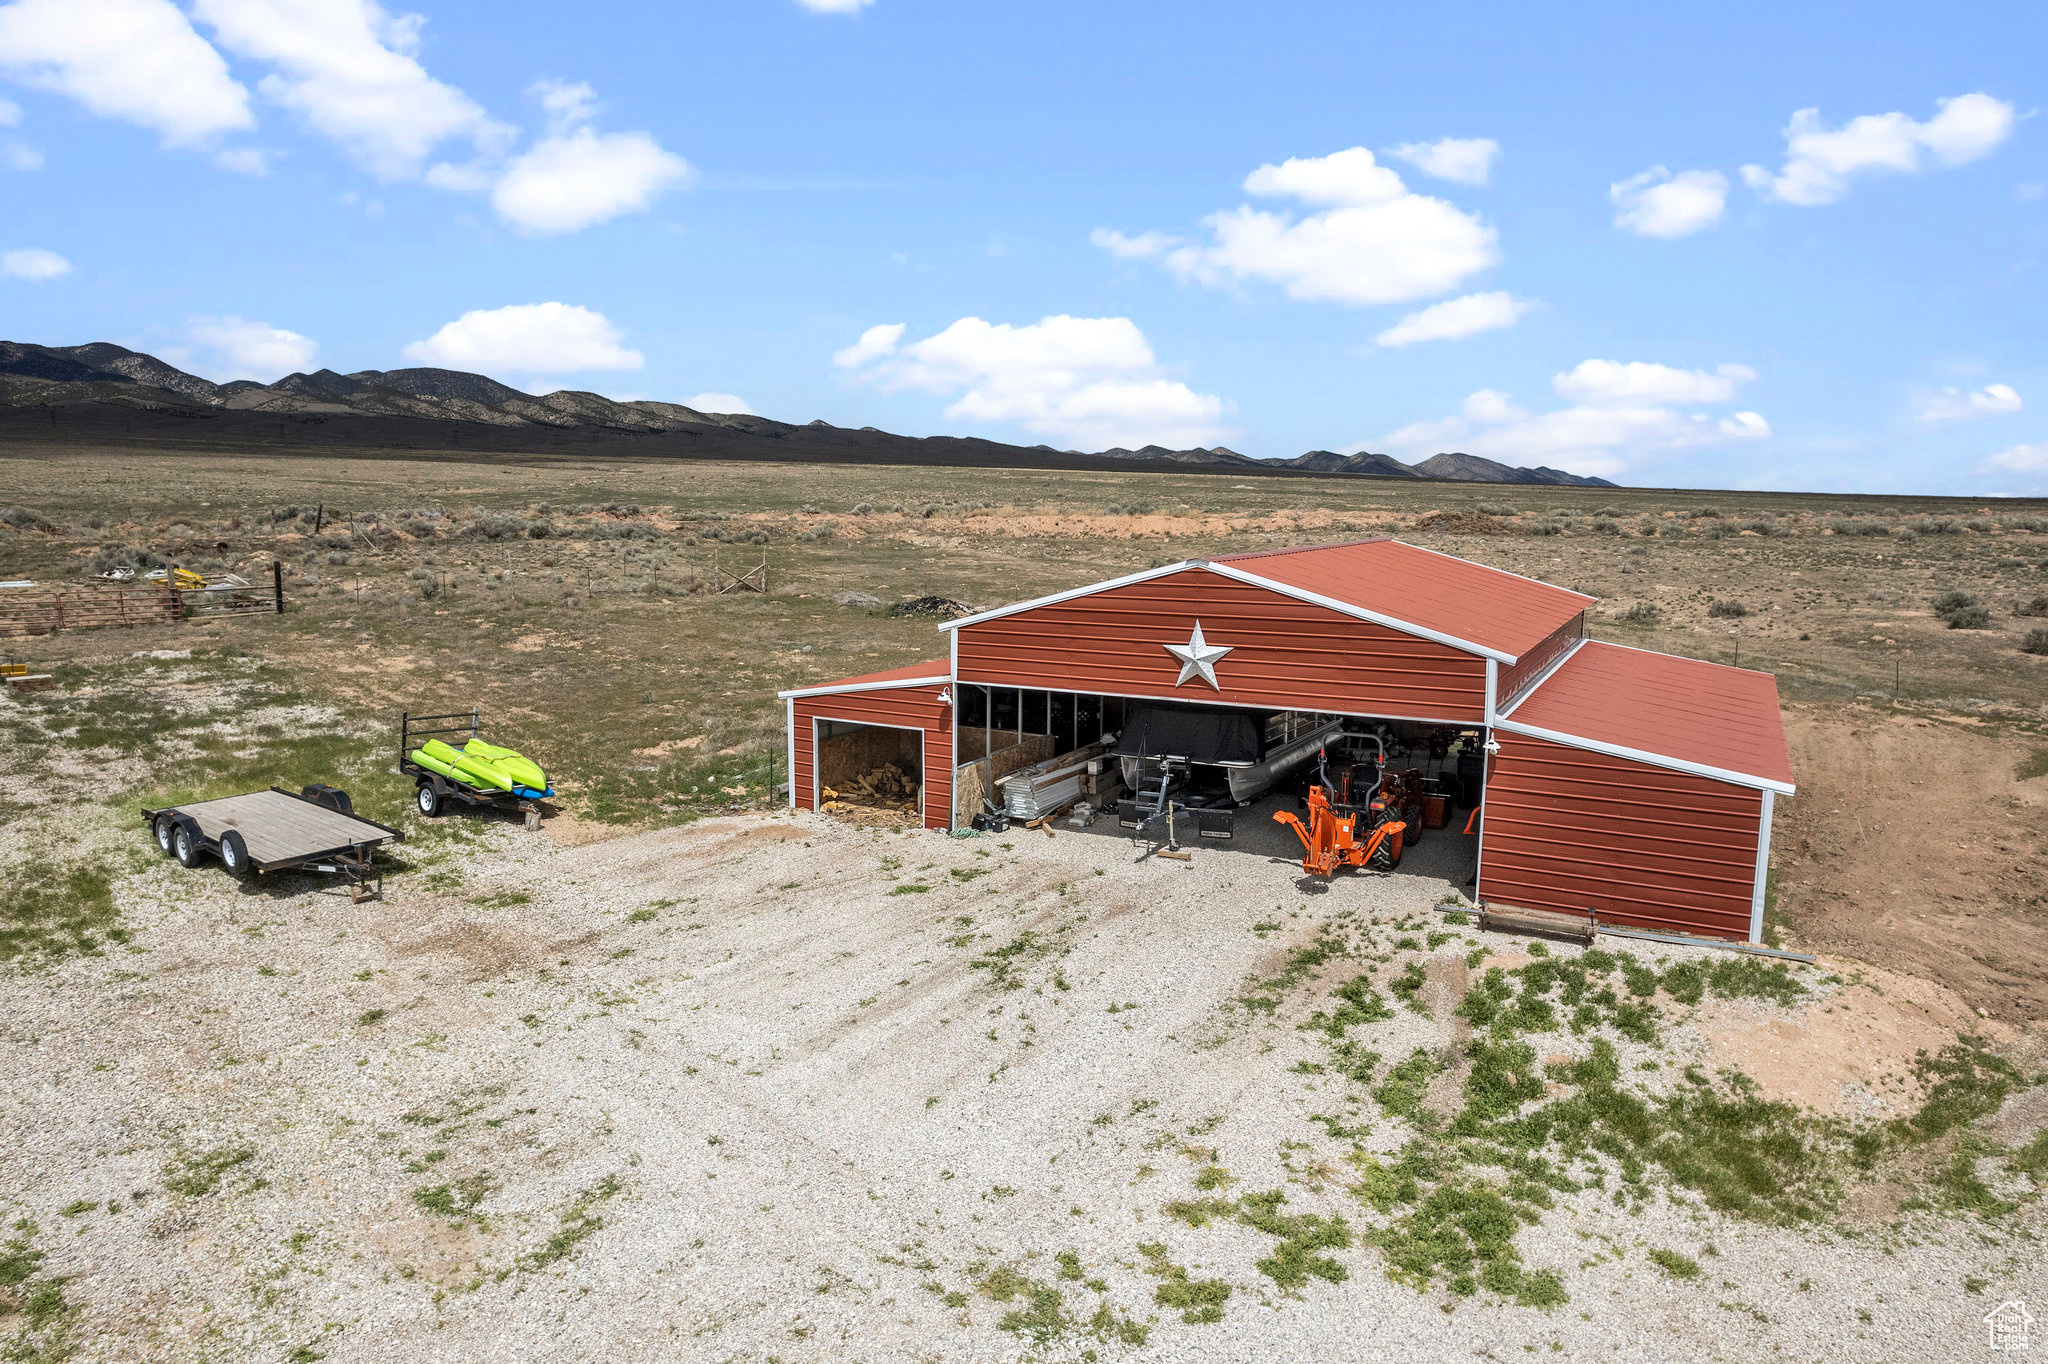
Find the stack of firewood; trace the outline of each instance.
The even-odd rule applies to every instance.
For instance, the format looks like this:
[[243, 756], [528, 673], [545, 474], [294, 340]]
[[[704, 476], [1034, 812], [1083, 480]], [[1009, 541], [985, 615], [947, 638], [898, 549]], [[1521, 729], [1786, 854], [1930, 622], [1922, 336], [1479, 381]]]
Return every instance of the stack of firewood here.
[[890, 763], [838, 785], [825, 787], [821, 793], [827, 802], [842, 802], [914, 812], [918, 809], [920, 785], [894, 764]]

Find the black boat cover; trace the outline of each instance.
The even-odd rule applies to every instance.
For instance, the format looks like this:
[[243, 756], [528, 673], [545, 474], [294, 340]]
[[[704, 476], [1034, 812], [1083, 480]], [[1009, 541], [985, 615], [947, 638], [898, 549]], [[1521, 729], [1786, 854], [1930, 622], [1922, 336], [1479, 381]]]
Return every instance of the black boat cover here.
[[1198, 764], [1255, 763], [1261, 760], [1267, 713], [1155, 702], [1133, 702], [1128, 705], [1126, 720], [1113, 751], [1120, 756], [1148, 757], [1179, 756]]

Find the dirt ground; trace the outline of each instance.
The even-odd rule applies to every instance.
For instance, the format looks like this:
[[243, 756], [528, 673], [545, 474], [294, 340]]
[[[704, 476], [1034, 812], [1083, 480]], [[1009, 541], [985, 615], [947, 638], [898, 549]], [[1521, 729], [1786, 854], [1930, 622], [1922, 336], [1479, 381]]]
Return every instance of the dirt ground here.
[[[1658, 1198], [1624, 1210], [1595, 1188], [1560, 1199], [1519, 1237], [1525, 1262], [1559, 1273], [1569, 1304], [1547, 1311], [1396, 1283], [1369, 1245], [1331, 1252], [1344, 1274], [1281, 1289], [1260, 1266], [1274, 1243], [1245, 1226], [1188, 1227], [1161, 1209], [1218, 1187], [1283, 1190], [1289, 1212], [1344, 1217], [1363, 1231], [1385, 1221], [1346, 1187], [1363, 1163], [1395, 1161], [1409, 1132], [1324, 1071], [1308, 1017], [1361, 962], [1304, 973], [1269, 1016], [1234, 1003], [1328, 930], [1415, 931], [1380, 977], [1416, 960], [1430, 984], [1366, 1036], [1387, 1057], [1458, 1046], [1470, 931], [1432, 935], [1457, 857], [1304, 895], [1286, 859], [1215, 848], [1169, 864], [1113, 830], [999, 839], [872, 831], [809, 815], [737, 817], [570, 848], [506, 825], [483, 830], [458, 862], [459, 884], [359, 906], [299, 880], [253, 887], [144, 854], [122, 876], [134, 936], [125, 948], [5, 981], [0, 1176], [72, 1307], [65, 1341], [79, 1359], [1174, 1359], [1563, 1357], [1699, 1359], [1791, 1352], [1804, 1359], [1957, 1359], [1984, 1301], [2048, 1291], [2027, 1237], [2044, 1230], [2032, 1204], [1993, 1229], [1922, 1215], [1899, 1226], [1773, 1227]], [[1659, 1048], [1622, 1045], [1624, 1060], [1721, 1061], [1742, 1029], [1788, 1045], [1831, 1041], [1830, 1011], [1868, 1007], [1822, 965], [1800, 1007], [1710, 999], [1695, 1016], [1660, 996], [1673, 1025]], [[1829, 1079], [1866, 1087], [1879, 1117], [1909, 1109], [1857, 1067], [1898, 1071], [1953, 1018], [1928, 1019]], [[1162, 1304], [1150, 1246], [1196, 1279], [1229, 1287], [1220, 1322], [1191, 1324]], [[1643, 1259], [1651, 1250], [1713, 1260], [1710, 1302]], [[1526, 967], [1536, 946], [1490, 935], [1494, 963]], [[1587, 1041], [1562, 1032], [1546, 1043], [1557, 1062], [1584, 1054]], [[1454, 1112], [1457, 1079], [1432, 1087], [1430, 1107]]]
[[1946, 986], [1970, 1009], [2012, 1025], [2048, 1020], [2048, 777], [2017, 778], [2011, 730], [1965, 718], [1896, 711], [1889, 706], [1827, 707], [1792, 705], [1785, 713], [1799, 795], [1779, 806], [1785, 813], [1774, 835], [1780, 906], [1792, 919], [1794, 941], [1809, 950], [1857, 959]]
[[[6, 641], [5, 654], [57, 675], [52, 692], [0, 697], [0, 879], [0, 1215], [0, 1342], [22, 1358], [359, 1359], [1520, 1358], [1702, 1358], [1957, 1359], [2004, 1297], [2048, 1298], [2037, 1255], [2048, 1114], [2048, 659], [2019, 651], [2048, 572], [2042, 507], [1649, 490], [1504, 489], [1364, 482], [549, 461], [220, 457], [170, 480], [147, 454], [5, 449], [8, 496], [44, 521], [0, 524], [0, 577], [81, 582], [97, 557], [139, 550], [254, 573], [287, 564], [287, 615]], [[1110, 831], [966, 840], [775, 812], [781, 688], [934, 657], [931, 622], [890, 616], [888, 602], [935, 593], [983, 607], [1189, 556], [1383, 532], [1598, 594], [1593, 635], [1777, 672], [1800, 794], [1778, 802], [1772, 931], [1818, 957], [1793, 1002], [1656, 991], [1656, 1042], [1607, 1022], [1531, 1034], [1542, 1093], [1564, 1102], [1600, 1040], [1646, 1102], [1668, 1102], [1690, 1072], [1740, 1086], [1837, 1157], [1852, 1130], [1914, 1145], [1846, 1181], [1825, 1217], [1719, 1211], [1662, 1163], [1639, 1198], [1624, 1162], [1520, 1215], [1515, 1263], [1555, 1275], [1568, 1303], [1402, 1275], [1403, 1216], [1375, 1182], [1471, 1112], [1481, 1030], [1456, 1012], [1497, 968], [1520, 980], [1578, 949], [1436, 928], [1466, 869], [1442, 840], [1387, 879], [1308, 884], [1280, 838], [1169, 865]], [[407, 830], [381, 904], [358, 906], [303, 878], [246, 888], [163, 862], [142, 839], [135, 806], [329, 779]], [[542, 758], [563, 792], [534, 836], [472, 818], [418, 820], [394, 766], [397, 716], [479, 706], [490, 736]], [[1305, 1278], [1249, 1212], [1198, 1225], [1168, 1206], [1281, 1191], [1287, 1217], [1346, 1217], [1355, 1237]], [[1931, 1141], [1896, 1136], [1947, 1094], [1928, 1064], [1971, 1036], [1997, 1091]], [[1332, 1042], [1333, 990], [1361, 973], [1406, 1002]], [[1989, 629], [1949, 631], [1929, 603], [1952, 588], [1989, 604]], [[716, 568], [757, 563], [767, 541], [771, 591], [721, 596]], [[1412, 1110], [1388, 1086], [1404, 1056], [1429, 1076]], [[1629, 945], [1645, 970], [1723, 955]]]

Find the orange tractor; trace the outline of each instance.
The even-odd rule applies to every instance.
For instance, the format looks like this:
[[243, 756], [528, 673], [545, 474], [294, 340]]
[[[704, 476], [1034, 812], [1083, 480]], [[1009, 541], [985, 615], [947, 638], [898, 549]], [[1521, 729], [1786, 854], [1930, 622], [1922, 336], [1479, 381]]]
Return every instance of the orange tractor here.
[[[1382, 798], [1384, 754], [1374, 759], [1374, 777], [1360, 804], [1340, 803], [1330, 781], [1322, 752], [1318, 754], [1318, 780], [1309, 786], [1306, 803], [1308, 816], [1306, 824], [1290, 810], [1274, 813], [1275, 821], [1291, 826], [1304, 845], [1303, 869], [1312, 875], [1331, 876], [1342, 866], [1390, 870], [1399, 862], [1406, 825], [1399, 817], [1401, 806]], [[1344, 797], [1350, 799], [1356, 767], [1344, 774]], [[1360, 838], [1359, 821], [1364, 820], [1367, 832]]]

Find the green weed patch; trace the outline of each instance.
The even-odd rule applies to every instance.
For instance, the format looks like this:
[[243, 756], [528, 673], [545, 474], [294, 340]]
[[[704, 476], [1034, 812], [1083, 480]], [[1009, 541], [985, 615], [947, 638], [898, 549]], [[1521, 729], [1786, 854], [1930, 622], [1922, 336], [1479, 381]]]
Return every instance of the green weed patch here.
[[32, 864], [0, 872], [0, 881], [7, 889], [0, 896], [0, 962], [26, 958], [54, 959], [71, 952], [96, 956], [104, 938], [125, 941], [128, 934], [120, 927], [108, 871], [89, 865]]
[[616, 1175], [609, 1175], [581, 1193], [561, 1214], [559, 1228], [540, 1249], [519, 1257], [515, 1267], [524, 1271], [539, 1270], [574, 1254], [579, 1245], [607, 1225], [595, 1208], [623, 1191], [623, 1184]]
[[1155, 1290], [1154, 1301], [1161, 1306], [1180, 1311], [1183, 1322], [1191, 1324], [1211, 1324], [1222, 1320], [1224, 1305], [1230, 1295], [1230, 1285], [1222, 1279], [1197, 1280], [1191, 1277], [1185, 1268], [1171, 1262], [1164, 1243], [1141, 1243], [1138, 1249], [1147, 1259], [1147, 1272], [1163, 1280]]
[[187, 1154], [166, 1171], [165, 1188], [170, 1192], [196, 1198], [211, 1194], [228, 1172], [252, 1160], [256, 1154], [255, 1147], [243, 1145], [221, 1148], [207, 1153]]

